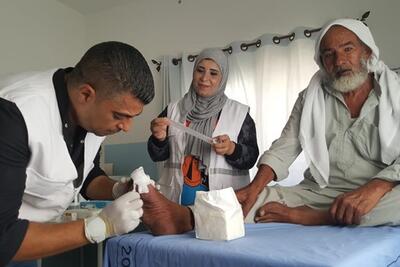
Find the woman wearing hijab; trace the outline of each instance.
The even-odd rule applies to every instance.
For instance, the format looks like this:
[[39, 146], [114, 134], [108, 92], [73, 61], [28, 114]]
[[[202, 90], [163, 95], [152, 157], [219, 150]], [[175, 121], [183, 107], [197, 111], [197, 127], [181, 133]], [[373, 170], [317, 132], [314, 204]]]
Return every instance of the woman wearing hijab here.
[[[256, 137], [256, 131], [254, 122], [249, 114], [249, 107], [238, 102], [230, 99], [224, 93], [228, 77], [228, 59], [221, 49], [205, 49], [197, 56], [194, 66], [192, 82], [188, 92], [179, 100], [170, 104], [159, 116], [151, 122], [151, 128], [152, 134], [148, 141], [148, 150], [153, 161], [166, 161], [159, 182], [161, 191], [166, 197], [175, 202], [184, 205], [193, 205], [196, 191], [208, 191], [231, 187], [238, 189], [250, 183], [249, 169], [253, 167], [259, 155]], [[212, 144], [205, 142], [174, 127], [170, 126], [170, 119], [214, 139]]]

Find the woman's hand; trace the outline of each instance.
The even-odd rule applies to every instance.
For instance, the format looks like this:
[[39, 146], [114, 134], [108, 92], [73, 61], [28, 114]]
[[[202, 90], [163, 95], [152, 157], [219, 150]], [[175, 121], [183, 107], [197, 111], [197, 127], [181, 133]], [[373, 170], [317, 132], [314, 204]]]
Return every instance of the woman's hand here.
[[150, 127], [152, 134], [156, 139], [160, 141], [164, 141], [166, 139], [167, 135], [167, 128], [169, 124], [169, 120], [167, 117], [163, 117], [161, 118], [156, 118], [151, 121], [151, 125]]
[[236, 144], [232, 141], [230, 139], [228, 135], [222, 135], [215, 137], [212, 139], [216, 142], [213, 146], [216, 153], [220, 155], [232, 155], [235, 149]]

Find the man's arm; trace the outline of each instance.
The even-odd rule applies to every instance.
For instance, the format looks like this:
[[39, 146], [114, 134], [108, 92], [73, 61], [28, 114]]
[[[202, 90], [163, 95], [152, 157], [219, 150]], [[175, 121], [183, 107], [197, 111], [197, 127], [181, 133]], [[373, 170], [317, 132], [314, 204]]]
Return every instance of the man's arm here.
[[117, 198], [124, 194], [132, 189], [132, 181], [120, 181], [118, 182], [109, 178], [106, 174], [100, 167], [100, 150], [99, 150], [93, 162], [94, 166], [90, 172], [85, 180], [80, 192], [85, 199], [100, 200], [112, 200]]
[[96, 177], [92, 180], [91, 181], [86, 188], [85, 196], [89, 199], [102, 200], [112, 200], [114, 199], [112, 191], [113, 187], [116, 182], [105, 175], [101, 175]]
[[89, 173], [85, 180], [80, 192], [85, 199], [100, 200], [112, 200], [114, 199], [112, 191], [113, 187], [116, 182], [108, 177], [105, 172], [101, 169], [100, 164], [100, 148], [95, 158], [93, 161], [94, 165], [93, 169]]
[[84, 220], [79, 220], [73, 222], [57, 224], [43, 223], [38, 223], [30, 222], [27, 231], [20, 247], [12, 260], [29, 260], [36, 259], [53, 255], [79, 247], [89, 243], [84, 234]]
[[99, 214], [84, 220], [61, 224], [35, 223], [31, 222], [23, 241], [14, 258], [17, 260], [25, 260], [39, 258], [63, 252], [90, 243], [101, 242], [105, 239], [111, 236], [124, 234], [136, 228], [143, 213], [142, 207], [143, 203], [140, 196], [137, 192], [132, 191], [125, 194], [101, 210]]
[[300, 120], [303, 106], [303, 93], [300, 93], [289, 118], [279, 138], [273, 142], [269, 150], [265, 151], [261, 157], [258, 164], [259, 169], [254, 179], [250, 184], [237, 192], [237, 197], [242, 206], [245, 217], [256, 200], [258, 195], [267, 184], [273, 180], [277, 180], [277, 181], [285, 179], [289, 174], [288, 169], [293, 162], [301, 152], [301, 146], [298, 137], [300, 124]]
[[253, 181], [248, 185], [243, 188], [236, 191], [236, 195], [239, 201], [242, 206], [244, 217], [246, 217], [248, 213], [256, 201], [259, 193], [262, 191], [265, 186], [275, 178], [275, 174], [271, 167], [267, 165], [261, 164]]

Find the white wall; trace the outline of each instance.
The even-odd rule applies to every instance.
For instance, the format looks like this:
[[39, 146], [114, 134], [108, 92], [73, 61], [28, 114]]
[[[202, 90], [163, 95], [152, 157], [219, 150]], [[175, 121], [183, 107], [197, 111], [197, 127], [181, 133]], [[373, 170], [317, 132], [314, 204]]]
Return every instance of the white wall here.
[[68, 8], [54, 0], [0, 0], [0, 75], [24, 71], [39, 70], [55, 67], [69, 66], [74, 65], [86, 49], [86, 40], [85, 21], [83, 16], [77, 12]]
[[[178, 4], [178, 0], [135, 0], [128, 4], [118, 6], [112, 9], [84, 16], [54, 0], [0, 0], [0, 74], [31, 70], [74, 65], [90, 46], [100, 41], [117, 40], [129, 43], [141, 50], [147, 59], [158, 58], [162, 55], [177, 55], [183, 51], [196, 52], [206, 47], [218, 46], [222, 47], [235, 40], [251, 40], [264, 33], [286, 34], [297, 26], [319, 27], [328, 20], [339, 17], [359, 17], [367, 10], [371, 10], [371, 14], [367, 21], [381, 50], [382, 59], [390, 66], [400, 66], [400, 55], [397, 51], [400, 44], [400, 36], [396, 30], [398, 26], [397, 14], [400, 10], [400, 1], [396, 0], [274, 0], [217, 0], [182, 0], [182, 4]], [[135, 120], [133, 129], [127, 134], [119, 134], [107, 139], [109, 143], [128, 143], [145, 141], [149, 135], [149, 121], [161, 111], [160, 74], [154, 71], [156, 86], [156, 99], [146, 107], [143, 114]]]
[[[400, 45], [400, 37], [396, 30], [398, 26], [397, 14], [400, 10], [400, 1], [396, 0], [301, 0], [249, 0], [245, 1], [233, 0], [182, 0], [182, 4], [178, 4], [178, 0], [136, 0], [129, 4], [99, 13], [88, 15], [86, 19], [89, 45], [106, 40], [119, 40], [132, 44], [142, 51], [147, 59], [156, 58], [162, 55], [176, 55], [183, 51], [196, 52], [206, 47], [218, 46], [222, 47], [234, 40], [251, 40], [264, 33], [274, 33], [285, 34], [297, 26], [319, 27], [329, 19], [341, 17], [360, 17], [365, 11], [370, 10], [371, 14], [367, 21], [381, 50], [382, 59], [390, 66], [400, 66], [400, 54], [397, 49]], [[149, 128], [149, 121], [161, 111], [160, 74], [154, 72], [156, 84], [156, 99], [146, 107], [142, 116], [136, 119], [133, 131], [127, 134], [119, 134], [108, 139], [108, 143], [142, 142], [146, 140], [150, 133]]]

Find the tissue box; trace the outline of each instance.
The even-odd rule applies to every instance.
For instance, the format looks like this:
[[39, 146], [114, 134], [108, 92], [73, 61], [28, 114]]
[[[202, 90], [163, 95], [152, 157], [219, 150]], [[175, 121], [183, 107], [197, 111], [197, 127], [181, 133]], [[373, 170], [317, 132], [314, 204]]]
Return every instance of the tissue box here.
[[196, 238], [208, 240], [231, 240], [245, 236], [243, 213], [240, 205], [232, 188], [231, 187], [225, 189], [206, 192], [202, 191], [196, 192], [196, 198], [193, 210], [195, 221], [195, 228]]

